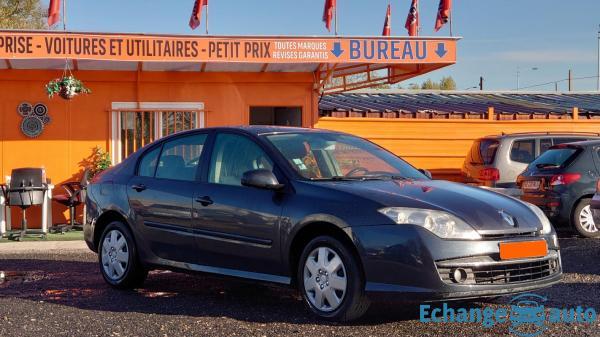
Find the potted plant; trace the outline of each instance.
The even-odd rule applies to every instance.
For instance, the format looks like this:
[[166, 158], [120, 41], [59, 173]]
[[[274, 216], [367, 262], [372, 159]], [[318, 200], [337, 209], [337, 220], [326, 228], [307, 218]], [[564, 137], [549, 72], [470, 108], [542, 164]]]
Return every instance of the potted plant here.
[[89, 165], [91, 176], [92, 177], [107, 169], [111, 167], [112, 163], [110, 158], [110, 154], [101, 148], [97, 146], [92, 150], [92, 154], [90, 158], [90, 167]]
[[50, 98], [57, 94], [64, 99], [68, 100], [79, 94], [86, 94], [91, 93], [91, 90], [84, 86], [83, 82], [72, 75], [68, 75], [50, 81], [46, 86], [47, 93]]

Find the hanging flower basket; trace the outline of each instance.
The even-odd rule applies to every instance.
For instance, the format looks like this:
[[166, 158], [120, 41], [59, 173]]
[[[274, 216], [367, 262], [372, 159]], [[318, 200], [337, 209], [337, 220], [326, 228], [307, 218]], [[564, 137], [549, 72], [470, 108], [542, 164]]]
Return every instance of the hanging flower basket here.
[[52, 80], [46, 85], [46, 89], [47, 93], [50, 98], [57, 94], [64, 99], [68, 100], [79, 94], [87, 94], [91, 93], [91, 90], [84, 86], [83, 82], [71, 75], [65, 76]]

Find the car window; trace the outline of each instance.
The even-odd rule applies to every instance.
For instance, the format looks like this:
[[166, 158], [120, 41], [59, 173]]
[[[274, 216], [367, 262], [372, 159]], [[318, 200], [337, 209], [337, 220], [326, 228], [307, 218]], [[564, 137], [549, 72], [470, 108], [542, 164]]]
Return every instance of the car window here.
[[588, 140], [584, 138], [564, 138], [560, 137], [562, 138], [555, 138], [553, 139], [554, 143], [554, 145], [558, 145], [560, 144], [576, 142]]
[[293, 169], [304, 178], [315, 180], [324, 180], [338, 178], [355, 178], [379, 176], [390, 176], [411, 179], [427, 179], [423, 174], [395, 155], [372, 143], [360, 138], [348, 135], [332, 133], [310, 132], [302, 132], [298, 133], [288, 133], [265, 136], [286, 159]]
[[207, 135], [205, 134], [194, 135], [177, 138], [164, 144], [156, 172], [156, 178], [168, 179], [186, 181], [195, 181], [197, 168]]
[[471, 160], [471, 164], [488, 165], [493, 164], [497, 150], [499, 146], [499, 141], [494, 139], [481, 139], [475, 141], [471, 149], [471, 155], [470, 153]]
[[138, 175], [145, 177], [154, 177], [156, 166], [161, 149], [161, 146], [158, 146], [146, 153], [144, 155], [139, 163], [138, 170]]
[[517, 162], [530, 164], [535, 158], [535, 139], [529, 139], [525, 140], [520, 140], [514, 141], [511, 150], [510, 155], [510, 159]]
[[534, 161], [530, 165], [530, 167], [536, 167], [539, 169], [552, 169], [564, 167], [571, 163], [575, 158], [581, 151], [575, 148], [563, 147], [565, 148], [553, 148], [549, 150], [539, 157]]
[[241, 186], [241, 179], [244, 173], [251, 170], [262, 169], [273, 170], [273, 163], [266, 153], [252, 140], [244, 136], [233, 134], [222, 133], [217, 135], [212, 154], [209, 171], [209, 182], [228, 185]]
[[540, 140], [540, 155], [547, 151], [553, 144], [553, 142], [551, 138], [543, 138], [541, 139]]

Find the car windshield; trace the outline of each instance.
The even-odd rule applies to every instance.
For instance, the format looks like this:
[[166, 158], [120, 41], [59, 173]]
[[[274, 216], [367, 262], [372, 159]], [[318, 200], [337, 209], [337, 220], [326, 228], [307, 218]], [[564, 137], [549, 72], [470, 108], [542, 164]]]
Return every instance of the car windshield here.
[[313, 180], [358, 180], [381, 179], [428, 179], [425, 175], [400, 158], [378, 146], [360, 138], [348, 135], [332, 133], [303, 132], [268, 135], [266, 137], [279, 151], [302, 177]]
[[575, 148], [554, 148], [547, 151], [531, 163], [530, 167], [541, 169], [546, 169], [559, 168], [565, 166], [575, 155], [579, 150]]

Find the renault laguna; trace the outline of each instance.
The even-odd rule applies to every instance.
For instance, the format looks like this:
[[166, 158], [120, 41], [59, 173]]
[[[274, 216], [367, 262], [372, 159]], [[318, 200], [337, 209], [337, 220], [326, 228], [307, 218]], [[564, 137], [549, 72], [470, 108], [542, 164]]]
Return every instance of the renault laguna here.
[[494, 297], [547, 287], [561, 280], [562, 270], [557, 235], [543, 212], [535, 206], [491, 191], [452, 182], [432, 180], [428, 171], [416, 169], [400, 158], [367, 140], [347, 134], [315, 129], [250, 126], [233, 128], [206, 128], [168, 136], [141, 149], [116, 166], [95, 177], [87, 191], [87, 219], [84, 229], [86, 242], [98, 255], [99, 269], [106, 282], [117, 289], [141, 287], [150, 269], [209, 273], [298, 287], [307, 307], [320, 318], [343, 321], [355, 319], [364, 314], [372, 301], [382, 297], [428, 301]]

